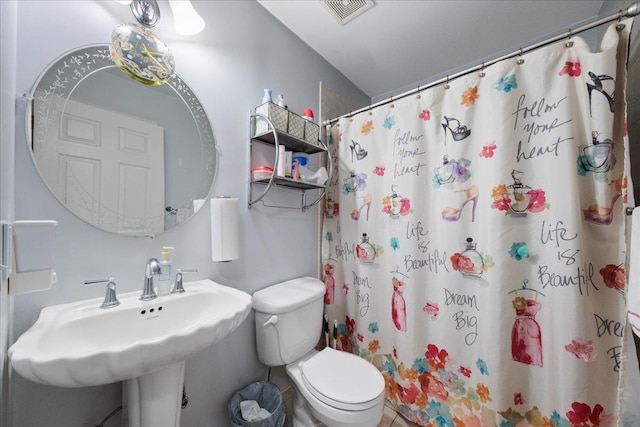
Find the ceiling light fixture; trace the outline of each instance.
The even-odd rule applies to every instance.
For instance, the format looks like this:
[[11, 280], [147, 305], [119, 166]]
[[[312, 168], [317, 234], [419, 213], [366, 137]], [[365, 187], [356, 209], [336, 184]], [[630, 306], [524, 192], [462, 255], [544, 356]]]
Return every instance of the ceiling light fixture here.
[[130, 7], [135, 18], [143, 25], [148, 28], [154, 27], [158, 23], [160, 19], [160, 10], [158, 5], [155, 0], [132, 0]]
[[202, 31], [205, 27], [205, 22], [199, 14], [195, 10], [190, 0], [169, 0], [169, 4], [173, 14], [174, 20], [174, 25], [177, 32], [184, 35], [193, 35]]

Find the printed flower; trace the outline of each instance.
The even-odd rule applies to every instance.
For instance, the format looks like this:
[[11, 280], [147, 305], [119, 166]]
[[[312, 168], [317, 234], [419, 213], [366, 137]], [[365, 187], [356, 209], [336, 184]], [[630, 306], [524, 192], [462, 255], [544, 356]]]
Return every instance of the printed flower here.
[[485, 361], [479, 358], [478, 358], [476, 362], [476, 365], [479, 370], [481, 374], [486, 375], [488, 376], [489, 374], [487, 366]]
[[413, 404], [420, 392], [419, 388], [414, 384], [412, 384], [408, 387], [402, 387], [400, 393], [400, 399], [403, 403], [408, 404]]
[[385, 166], [381, 165], [378, 165], [374, 168], [373, 173], [379, 176], [384, 176], [385, 170]]
[[474, 264], [472, 260], [468, 257], [459, 253], [454, 253], [450, 258], [451, 263], [454, 270], [459, 271], [463, 273], [474, 273]]
[[437, 318], [439, 311], [439, 307], [438, 303], [428, 302], [427, 302], [423, 308], [423, 309], [427, 314], [433, 318]]
[[431, 371], [436, 371], [440, 369], [444, 369], [446, 360], [448, 356], [448, 352], [445, 349], [439, 350], [437, 346], [433, 344], [429, 344], [425, 353], [429, 366]]
[[399, 241], [398, 237], [392, 237], [390, 240], [390, 244], [391, 248], [395, 251], [395, 250], [399, 249]]
[[517, 405], [521, 405], [525, 402], [524, 401], [520, 392], [515, 392], [514, 395], [514, 404]]
[[415, 404], [415, 405], [422, 410], [424, 410], [429, 402], [429, 399], [427, 395], [423, 393], [421, 393], [421, 395], [420, 393], [416, 399]]
[[486, 158], [491, 158], [494, 156], [494, 152], [496, 148], [496, 145], [494, 141], [487, 145], [483, 146], [480, 156]]
[[357, 334], [357, 338], [360, 342], [364, 342], [364, 335], [360, 334], [360, 333]]
[[349, 290], [349, 286], [345, 283], [343, 285], [343, 294], [346, 295], [348, 294]]
[[447, 403], [448, 392], [445, 388], [442, 382], [431, 373], [427, 372], [420, 375], [418, 379], [421, 386], [421, 390], [426, 394], [437, 399], [443, 403]]
[[565, 350], [573, 354], [579, 359], [585, 362], [589, 362], [594, 360], [597, 355], [594, 349], [592, 341], [580, 338], [576, 338], [571, 340], [570, 344], [565, 345]]
[[405, 370], [405, 378], [411, 382], [415, 382], [418, 378], [419, 374], [413, 369], [410, 368]]
[[429, 121], [431, 117], [431, 115], [430, 110], [426, 109], [425, 109], [423, 110], [422, 110], [418, 117], [424, 121]]
[[468, 378], [470, 378], [472, 372], [469, 368], [462, 366], [460, 366], [458, 370], [462, 375]]
[[512, 305], [514, 309], [520, 311], [525, 309], [527, 305], [526, 300], [524, 297], [518, 296], [512, 301]]
[[[398, 397], [398, 391], [399, 387], [395, 381], [393, 377], [393, 373], [384, 372], [383, 375], [385, 382], [385, 397], [389, 399], [394, 400]], [[385, 363], [384, 367], [387, 362]]]
[[395, 120], [394, 116], [391, 116], [386, 118], [383, 126], [388, 130], [390, 130], [395, 124]]
[[332, 231], [331, 233], [330, 231], [325, 234], [325, 240], [328, 242], [332, 242], [333, 240], [333, 236]]
[[605, 267], [600, 269], [600, 273], [602, 276], [606, 286], [610, 288], [614, 289], [620, 292], [624, 292], [625, 288], [625, 270], [623, 266], [619, 266], [611, 264], [607, 264]]
[[548, 210], [549, 206], [546, 202], [545, 191], [539, 189], [536, 190], [530, 190], [526, 193], [530, 196], [530, 200], [528, 210], [533, 213], [540, 212], [546, 208]]
[[334, 144], [334, 140], [332, 135], [330, 134], [328, 134], [327, 137], [327, 145], [331, 146], [332, 145]]
[[511, 247], [509, 254], [510, 256], [518, 261], [529, 257], [529, 253], [527, 248], [525, 242], [514, 242]]
[[600, 404], [596, 404], [592, 410], [587, 404], [579, 402], [575, 402], [571, 405], [573, 410], [567, 412], [566, 414], [572, 426], [582, 427], [593, 426], [598, 426], [602, 427], [615, 425], [615, 416], [605, 414], [604, 409]]
[[[421, 374], [429, 371], [429, 367], [425, 358], [416, 358], [411, 368], [420, 374]], [[397, 357], [397, 354], [393, 356]]]
[[511, 200], [507, 189], [506, 184], [500, 184], [493, 188], [491, 194], [494, 201], [491, 206], [492, 208], [497, 209], [503, 211], [508, 211], [510, 206]]
[[339, 133], [338, 138], [338, 142], [342, 142], [342, 140], [343, 134], [341, 133]]
[[383, 375], [387, 374], [392, 377], [395, 375], [395, 368], [393, 363], [388, 359], [386, 360], [385, 360], [382, 366]]
[[516, 89], [518, 87], [517, 85], [516, 78], [515, 74], [511, 74], [511, 75], [503, 77], [500, 79], [495, 88], [499, 91], [503, 91], [506, 93], [510, 92], [512, 89]]
[[397, 351], [394, 345], [393, 350], [393, 357], [397, 359], [398, 357]]
[[352, 336], [354, 334], [355, 330], [355, 319], [351, 319], [349, 316], [345, 316], [345, 323], [347, 330], [348, 335]]
[[379, 330], [378, 324], [375, 322], [371, 322], [368, 327], [368, 330], [372, 333], [377, 333]]
[[370, 120], [369, 120], [362, 126], [361, 131], [362, 134], [367, 135], [373, 130], [373, 122]]
[[560, 76], [565, 75], [567, 75], [571, 77], [576, 77], [581, 75], [581, 66], [579, 60], [578, 60], [574, 62], [570, 61], [565, 62], [565, 64], [559, 73]]
[[492, 399], [490, 396], [490, 392], [488, 387], [481, 383], [477, 383], [476, 391], [481, 402], [485, 403], [488, 402], [492, 401]]
[[462, 95], [461, 100], [461, 105], [468, 106], [470, 106], [474, 104], [475, 100], [479, 98], [478, 90], [477, 86], [474, 86], [465, 91]]
[[444, 404], [432, 399], [426, 411], [432, 421], [434, 426], [452, 427], [455, 425], [451, 414], [451, 408], [448, 404]]

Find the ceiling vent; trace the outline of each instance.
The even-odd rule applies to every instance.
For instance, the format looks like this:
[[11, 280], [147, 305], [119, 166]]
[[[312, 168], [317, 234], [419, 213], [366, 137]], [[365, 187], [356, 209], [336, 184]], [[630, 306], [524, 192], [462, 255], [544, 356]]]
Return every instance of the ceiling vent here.
[[322, 0], [322, 2], [331, 15], [337, 20], [339, 24], [344, 25], [357, 17], [374, 6], [373, 0]]

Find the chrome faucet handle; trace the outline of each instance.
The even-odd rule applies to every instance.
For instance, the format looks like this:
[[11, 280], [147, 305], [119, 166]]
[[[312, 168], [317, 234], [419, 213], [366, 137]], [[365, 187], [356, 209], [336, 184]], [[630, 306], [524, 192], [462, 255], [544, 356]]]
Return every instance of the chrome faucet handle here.
[[115, 277], [109, 277], [108, 279], [90, 280], [86, 280], [83, 285], [103, 283], [107, 282], [106, 291], [105, 297], [103, 302], [100, 307], [104, 309], [118, 306], [120, 303], [117, 298], [116, 293], [116, 288]]
[[171, 291], [171, 294], [178, 294], [186, 292], [183, 286], [183, 273], [197, 272], [199, 270], [195, 269], [178, 269], [176, 274], [175, 281], [173, 287]]
[[161, 269], [159, 261], [155, 258], [150, 258], [147, 262], [145, 269], [145, 277], [143, 289], [141, 296], [139, 298], [140, 300], [145, 301], [156, 299], [157, 295], [154, 289], [153, 280], [153, 275], [161, 275]]

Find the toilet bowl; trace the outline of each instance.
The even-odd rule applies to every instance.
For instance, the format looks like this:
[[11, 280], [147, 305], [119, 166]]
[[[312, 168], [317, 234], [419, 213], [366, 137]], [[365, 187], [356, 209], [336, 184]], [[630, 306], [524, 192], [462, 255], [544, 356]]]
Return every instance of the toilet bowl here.
[[[327, 426], [338, 427], [376, 427], [382, 417], [384, 402], [384, 381], [378, 370], [374, 366], [355, 355], [325, 347], [321, 352], [312, 351], [298, 361], [286, 366], [286, 371], [295, 386], [295, 390], [305, 401], [294, 405], [294, 411], [310, 411], [313, 416]], [[297, 418], [302, 417], [299, 412]]]
[[317, 351], [315, 347], [320, 336], [325, 287], [322, 281], [309, 277], [304, 277], [273, 285], [253, 294], [253, 307], [256, 313], [256, 340], [259, 359], [268, 366], [278, 366], [285, 365], [285, 369], [294, 386], [294, 405], [293, 427], [376, 427], [382, 418], [384, 405], [385, 385], [383, 377], [376, 367], [358, 356], [330, 348]]

